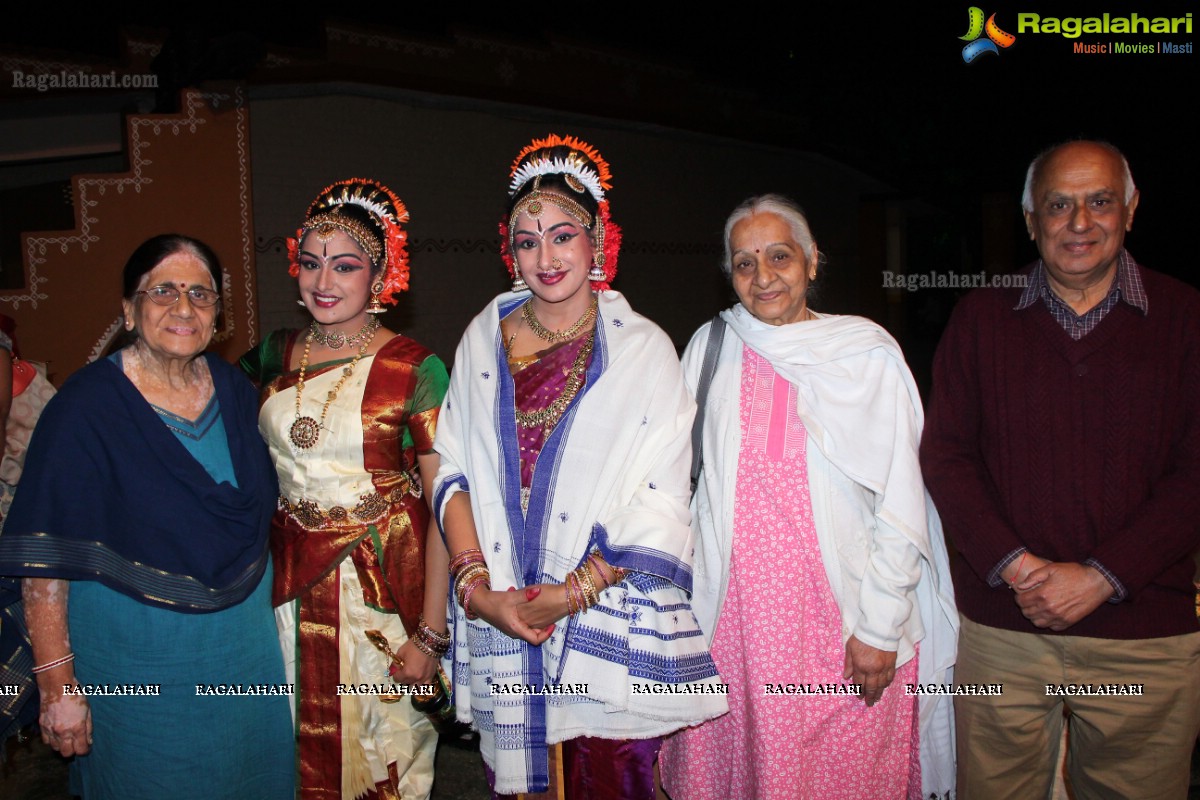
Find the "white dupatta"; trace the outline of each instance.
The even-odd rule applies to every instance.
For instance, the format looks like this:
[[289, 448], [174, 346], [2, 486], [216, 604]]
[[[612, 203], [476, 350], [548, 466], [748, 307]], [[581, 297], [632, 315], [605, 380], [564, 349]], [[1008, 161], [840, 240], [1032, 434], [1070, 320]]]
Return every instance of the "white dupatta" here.
[[[693, 539], [688, 508], [691, 422], [695, 413], [672, 344], [661, 330], [633, 311], [619, 292], [600, 293], [595, 347], [585, 386], [541, 448], [526, 513], [522, 515], [513, 386], [499, 332], [500, 319], [519, 307], [529, 295], [501, 295], [470, 324], [458, 349], [448, 393], [440, 415], [436, 448], [442, 460], [433, 498], [439, 521], [451, 495], [468, 490], [479, 539], [496, 589], [560, 582], [595, 549], [611, 564], [631, 570], [630, 578], [602, 593], [599, 605], [563, 622], [541, 648], [511, 639], [480, 620], [469, 620], [450, 598], [455, 644], [449, 658], [459, 719], [473, 722], [481, 733], [481, 751], [496, 775], [496, 793], [539, 791], [547, 781], [546, 745], [583, 735], [614, 739], [655, 737], [726, 712], [726, 697], [710, 691], [720, 683], [689, 601]], [[580, 694], [493, 694], [493, 689], [513, 685], [588, 688]]]
[[[958, 620], [940, 520], [923, 484], [917, 455], [924, 415], [918, 391], [895, 339], [875, 323], [861, 317], [822, 315], [813, 320], [781, 326], [764, 324], [739, 304], [721, 313], [728, 326], [712, 382], [703, 435], [704, 472], [696, 498], [701, 539], [697, 542], [695, 608], [705, 630], [712, 636], [728, 582], [737, 467], [741, 433], [737, 415], [743, 343], [771, 363], [772, 368], [797, 388], [797, 411], [808, 433], [810, 485], [821, 556], [843, 618], [843, 640], [854, 634], [871, 646], [898, 650], [898, 667], [912, 657], [915, 645], [920, 641], [919, 681], [924, 684], [950, 684], [957, 645]], [[888, 534], [888, 544], [872, 540], [870, 558], [886, 561], [898, 541], [912, 546], [921, 556], [910, 587], [882, 589], [878, 575], [908, 572], [902, 552], [883, 570], [846, 565], [859, 557], [848, 533], [834, 524], [858, 517], [829, 508], [825, 498], [854, 496], [842, 491], [822, 492], [818, 488], [845, 479], [868, 490], [873, 500], [865, 515], [874, 518], [875, 535]], [[955, 783], [954, 733], [951, 697], [922, 695], [919, 706], [923, 795], [950, 793]], [[707, 324], [694, 336], [683, 358], [690, 386], [697, 382], [708, 335]]]

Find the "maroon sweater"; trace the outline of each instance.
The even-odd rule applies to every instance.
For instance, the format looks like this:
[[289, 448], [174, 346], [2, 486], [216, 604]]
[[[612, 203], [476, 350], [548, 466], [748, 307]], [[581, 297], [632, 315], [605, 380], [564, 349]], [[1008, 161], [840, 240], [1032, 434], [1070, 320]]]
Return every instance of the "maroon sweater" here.
[[1200, 546], [1200, 292], [1175, 280], [1139, 267], [1149, 301], [1147, 315], [1120, 301], [1091, 333], [1075, 343], [1040, 302], [1014, 312], [1021, 290], [980, 289], [961, 299], [943, 336], [935, 359], [933, 393], [920, 453], [924, 477], [943, 520], [948, 541], [958, 554], [951, 568], [960, 612], [977, 623], [1016, 631], [1054, 633], [1034, 626], [1022, 615], [1008, 587], [990, 588], [986, 577], [1002, 558], [1021, 546], [1050, 561], [1079, 562], [1094, 557], [1119, 579], [1129, 594], [1122, 603], [1105, 603], [1063, 634], [1118, 639], [1161, 637], [1197, 631], [1192, 553]]

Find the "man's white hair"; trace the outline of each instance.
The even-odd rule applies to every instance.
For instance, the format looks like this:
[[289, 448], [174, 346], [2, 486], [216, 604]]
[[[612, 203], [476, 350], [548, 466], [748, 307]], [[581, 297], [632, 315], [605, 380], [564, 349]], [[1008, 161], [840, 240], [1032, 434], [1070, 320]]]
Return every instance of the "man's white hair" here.
[[1056, 144], [1038, 154], [1030, 164], [1027, 171], [1021, 203], [1023, 210], [1031, 214], [1034, 210], [1033, 190], [1046, 160], [1064, 146], [1080, 143], [1094, 145], [1108, 151], [1119, 159], [1122, 167], [1122, 176], [1125, 188], [1124, 195], [1124, 202], [1126, 206], [1131, 201], [1136, 189], [1127, 160], [1117, 147], [1107, 142], [1095, 140], [1075, 140]]

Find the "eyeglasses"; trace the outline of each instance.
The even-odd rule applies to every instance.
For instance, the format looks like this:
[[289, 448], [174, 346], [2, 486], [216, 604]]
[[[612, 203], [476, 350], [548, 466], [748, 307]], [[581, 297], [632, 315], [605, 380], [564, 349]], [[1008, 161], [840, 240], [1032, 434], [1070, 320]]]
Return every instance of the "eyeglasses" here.
[[[135, 295], [145, 295], [155, 304], [161, 306], [172, 306], [180, 300], [181, 290], [174, 286], [164, 284], [135, 292]], [[216, 291], [201, 287], [191, 287], [185, 291], [191, 305], [197, 308], [211, 308], [220, 300], [220, 295]]]

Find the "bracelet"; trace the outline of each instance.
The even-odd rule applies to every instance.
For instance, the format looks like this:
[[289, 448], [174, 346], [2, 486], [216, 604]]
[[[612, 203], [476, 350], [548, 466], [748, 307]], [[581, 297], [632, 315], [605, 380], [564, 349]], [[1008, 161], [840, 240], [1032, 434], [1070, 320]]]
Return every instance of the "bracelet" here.
[[[479, 585], [486, 584], [490, 587], [490, 573], [481, 550], [477, 548], [469, 548], [455, 555], [449, 562], [449, 570], [454, 582], [454, 592], [459, 603], [469, 620], [478, 618], [470, 611], [469, 604], [470, 596]], [[440, 640], [435, 638], [431, 641], [426, 643], [432, 651], [437, 651]], [[425, 652], [420, 643], [414, 642], [418, 648]], [[445, 647], [449, 647], [449, 640], [447, 636]]]
[[1018, 576], [1023, 565], [1025, 559], [1028, 554], [1028, 548], [1022, 554], [1020, 562], [1018, 563], [1018, 567], [1014, 574], [1013, 580], [1009, 583], [1010, 589], [1015, 589], [1015, 584]]
[[576, 571], [581, 589], [584, 594], [586, 604], [584, 609], [584, 613], [598, 602], [599, 598], [599, 594], [589, 565], [585, 561]]
[[472, 612], [470, 608], [470, 599], [472, 594], [479, 586], [486, 585], [490, 588], [490, 576], [481, 576], [471, 583], [460, 597], [460, 601], [467, 619], [477, 619], [478, 615]]
[[467, 605], [463, 598], [468, 594], [468, 590], [476, 584], [481, 582], [490, 584], [490, 573], [485, 569], [474, 572], [470, 575], [456, 582], [455, 587], [455, 592], [460, 604], [465, 609]]
[[71, 662], [75, 660], [75, 653], [68, 653], [68, 654], [45, 664], [32, 668], [32, 674], [38, 674], [50, 670], [54, 668]]
[[418, 632], [422, 632], [432, 639], [435, 643], [447, 645], [448, 647], [451, 641], [451, 636], [449, 632], [445, 633], [439, 633], [430, 627], [425, 621], [422, 614], [418, 620]]
[[411, 640], [416, 648], [431, 659], [439, 660], [444, 653], [445, 652], [439, 653], [429, 646], [428, 643], [414, 635]]
[[449, 570], [452, 575], [457, 575], [457, 573], [470, 564], [477, 563], [485, 563], [482, 551], [477, 548], [471, 548], [462, 551], [453, 557], [449, 563]]
[[455, 580], [455, 594], [461, 599], [466, 588], [476, 581], [481, 579], [490, 582], [490, 572], [485, 565], [479, 564], [473, 564], [459, 573]]
[[[568, 605], [568, 614], [572, 616], [581, 612], [585, 613], [590, 608], [598, 603], [600, 591], [591, 572], [589, 565], [592, 561], [590, 557], [585, 560], [584, 564], [567, 574], [564, 583], [566, 588]], [[597, 569], [603, 573], [602, 569], [598, 565]]]
[[432, 629], [425, 621], [423, 615], [418, 618], [418, 624], [412, 638], [415, 647], [432, 659], [438, 660], [448, 652], [451, 640], [450, 634], [440, 634]]
[[[608, 564], [605, 560], [599, 553], [594, 552], [589, 555], [587, 561], [595, 565], [597, 570], [608, 584], [607, 588], [612, 586], [620, 582], [626, 578], [628, 574], [628, 570]], [[611, 581], [609, 577], [610, 572], [612, 576]]]
[[455, 577], [455, 584], [464, 584], [468, 582], [475, 576], [485, 572], [489, 572], [488, 567], [483, 562], [478, 563], [472, 563], [461, 569]]
[[612, 573], [612, 569], [598, 553], [593, 552], [588, 554], [585, 563], [590, 564], [595, 567], [596, 571], [606, 583], [606, 588], [617, 582], [614, 578], [609, 578]]
[[583, 602], [577, 577], [574, 572], [567, 574], [564, 583], [566, 588], [568, 608], [568, 615], [573, 616], [583, 609]]

